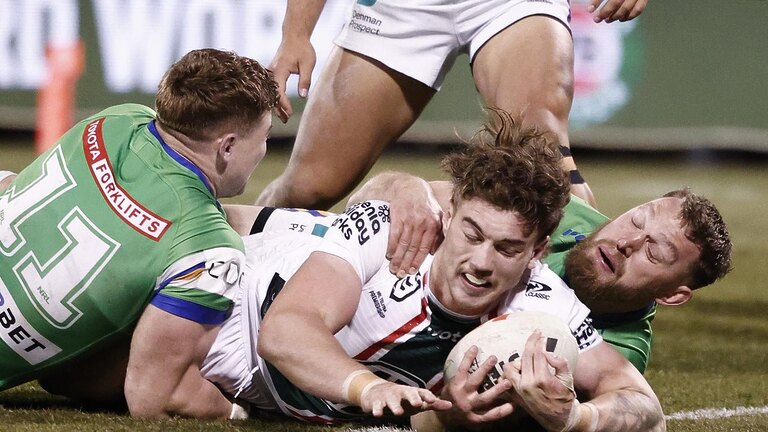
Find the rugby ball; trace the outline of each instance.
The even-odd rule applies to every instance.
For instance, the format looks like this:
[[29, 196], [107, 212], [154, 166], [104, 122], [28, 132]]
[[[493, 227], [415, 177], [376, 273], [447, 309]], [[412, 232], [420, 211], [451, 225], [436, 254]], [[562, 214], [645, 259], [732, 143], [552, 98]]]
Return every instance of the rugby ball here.
[[455, 376], [458, 368], [467, 350], [473, 345], [477, 346], [479, 351], [469, 370], [470, 373], [476, 371], [481, 364], [492, 355], [496, 356], [498, 362], [495, 367], [483, 380], [482, 391], [487, 390], [497, 383], [502, 374], [502, 370], [504, 366], [522, 356], [527, 339], [538, 328], [547, 339], [545, 350], [558, 357], [567, 359], [570, 372], [574, 371], [577, 363], [579, 351], [577, 342], [567, 325], [558, 317], [548, 313], [533, 311], [519, 311], [499, 316], [486, 322], [464, 336], [454, 347], [449, 354], [444, 366], [444, 378], [446, 385]]

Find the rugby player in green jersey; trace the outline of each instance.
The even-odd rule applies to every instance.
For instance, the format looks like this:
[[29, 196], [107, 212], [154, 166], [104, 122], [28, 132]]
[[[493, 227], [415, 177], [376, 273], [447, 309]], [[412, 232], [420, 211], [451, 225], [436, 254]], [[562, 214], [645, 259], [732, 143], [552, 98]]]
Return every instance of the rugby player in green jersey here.
[[[252, 59], [213, 49], [190, 51], [168, 70], [158, 88], [155, 110], [131, 103], [108, 108], [76, 124], [50, 149], [17, 175], [0, 196], [0, 391], [36, 378], [49, 391], [91, 400], [122, 396], [123, 382], [108, 379], [116, 369], [126, 371], [125, 394], [132, 415], [163, 416], [170, 412], [205, 417], [210, 410], [233, 406], [212, 384], [200, 376], [198, 359], [188, 355], [204, 338], [210, 338], [228, 315], [238, 288], [244, 260], [242, 239], [228, 224], [217, 198], [239, 195], [264, 154], [271, 125], [271, 112], [278, 100], [277, 85], [270, 72]], [[130, 339], [130, 355], [114, 346], [125, 347]], [[192, 392], [197, 398], [184, 398]]]

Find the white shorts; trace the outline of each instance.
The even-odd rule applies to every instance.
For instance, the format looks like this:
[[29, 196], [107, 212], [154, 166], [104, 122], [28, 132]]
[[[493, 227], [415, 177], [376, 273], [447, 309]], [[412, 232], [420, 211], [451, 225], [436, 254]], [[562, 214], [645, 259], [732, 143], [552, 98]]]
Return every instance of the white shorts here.
[[335, 41], [338, 46], [374, 59], [395, 70], [438, 90], [459, 54], [468, 53], [471, 62], [478, 50], [495, 35], [523, 18], [535, 15], [544, 15], [552, 17], [563, 23], [570, 30], [570, 9], [568, 0], [358, 0], [355, 4], [350, 18]]
[[249, 327], [250, 321], [247, 313], [243, 315], [242, 301], [236, 301], [230, 316], [222, 326], [209, 352], [201, 365], [201, 375], [218, 386], [223, 392], [247, 402], [262, 411], [277, 411], [277, 405], [263, 379], [262, 374], [252, 354], [256, 341], [249, 338]]

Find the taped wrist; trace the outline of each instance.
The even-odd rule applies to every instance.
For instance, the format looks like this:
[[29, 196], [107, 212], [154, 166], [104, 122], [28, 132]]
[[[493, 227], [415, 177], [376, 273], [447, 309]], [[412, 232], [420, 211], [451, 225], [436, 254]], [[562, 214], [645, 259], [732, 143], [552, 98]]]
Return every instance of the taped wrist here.
[[572, 155], [570, 148], [562, 145], [560, 145], [559, 148], [559, 150], [562, 156], [565, 157], [571, 157]]
[[596, 432], [599, 419], [599, 412], [594, 404], [588, 402], [582, 404], [574, 399], [573, 406], [566, 424], [561, 432]]
[[368, 370], [356, 370], [349, 374], [342, 385], [342, 395], [346, 401], [357, 406], [361, 406], [361, 403], [366, 393], [373, 387], [386, 381], [380, 378]]

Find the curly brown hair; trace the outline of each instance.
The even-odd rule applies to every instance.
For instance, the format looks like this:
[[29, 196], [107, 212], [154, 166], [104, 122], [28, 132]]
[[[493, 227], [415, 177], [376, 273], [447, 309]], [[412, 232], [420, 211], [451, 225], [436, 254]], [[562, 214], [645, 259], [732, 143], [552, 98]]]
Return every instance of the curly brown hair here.
[[269, 111], [277, 105], [279, 96], [277, 84], [271, 72], [254, 60], [231, 52], [212, 49], [199, 49], [187, 53], [168, 70], [159, 84], [155, 105], [158, 122], [193, 139], [206, 139], [213, 129], [232, 121], [236, 127], [246, 130], [253, 126], [265, 112]]
[[556, 140], [553, 135], [533, 127], [522, 127], [520, 119], [498, 108], [489, 108], [490, 118], [465, 146], [443, 158], [442, 167], [452, 177], [453, 187], [452, 199], [455, 206], [462, 199], [482, 199], [501, 210], [518, 212], [526, 222], [527, 236], [536, 228], [539, 241], [551, 234], [561, 219], [564, 207], [568, 201], [570, 183], [560, 164], [562, 158]]
[[731, 256], [732, 252], [732, 245], [727, 227], [719, 211], [709, 200], [692, 192], [687, 188], [667, 192], [663, 197], [675, 197], [683, 200], [680, 215], [685, 231], [686, 237], [694, 243], [700, 250], [700, 257], [693, 265], [691, 274], [693, 279], [690, 288], [695, 289], [711, 284], [716, 280], [725, 276], [732, 268]]

